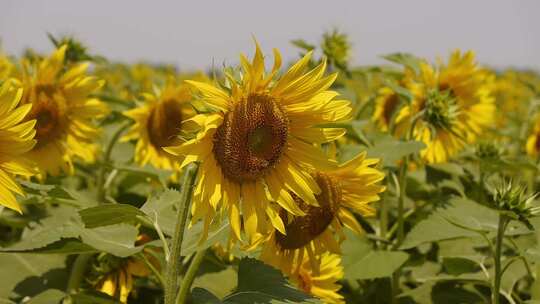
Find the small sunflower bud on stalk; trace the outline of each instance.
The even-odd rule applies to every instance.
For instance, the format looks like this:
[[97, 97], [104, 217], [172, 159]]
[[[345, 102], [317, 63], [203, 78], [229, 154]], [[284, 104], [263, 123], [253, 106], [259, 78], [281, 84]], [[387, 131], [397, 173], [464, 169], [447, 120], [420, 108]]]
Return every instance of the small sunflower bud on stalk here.
[[327, 56], [328, 60], [331, 65], [340, 69], [347, 70], [347, 65], [350, 55], [351, 46], [347, 34], [341, 33], [337, 30], [333, 30], [332, 32], [328, 32], [323, 35], [323, 40], [321, 46], [323, 53]]
[[64, 59], [66, 63], [72, 63], [76, 62], [92, 60], [92, 56], [89, 55], [87, 51], [87, 47], [85, 46], [79, 41], [72, 37], [63, 37], [59, 40], [49, 33], [48, 36], [52, 43], [58, 48], [64, 45], [68, 45], [66, 50]]
[[475, 155], [481, 160], [491, 161], [495, 160], [499, 160], [501, 157], [502, 152], [501, 151], [495, 144], [486, 142], [482, 142], [477, 145], [475, 151]]
[[511, 219], [518, 220], [525, 224], [531, 231], [533, 227], [528, 219], [537, 215], [540, 214], [540, 206], [534, 206], [533, 203], [538, 194], [526, 195], [526, 187], [518, 184], [510, 180], [503, 180], [499, 185], [495, 186], [493, 193], [492, 200], [494, 207], [504, 215]]

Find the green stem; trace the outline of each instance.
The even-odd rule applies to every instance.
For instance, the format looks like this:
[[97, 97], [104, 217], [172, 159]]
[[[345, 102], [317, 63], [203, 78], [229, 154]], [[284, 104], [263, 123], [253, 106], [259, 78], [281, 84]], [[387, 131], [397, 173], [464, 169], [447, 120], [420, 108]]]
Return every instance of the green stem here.
[[504, 234], [508, 221], [507, 217], [501, 214], [500, 213], [499, 219], [497, 235], [496, 239], [494, 261], [494, 274], [492, 290], [492, 304], [500, 304], [500, 285], [502, 276], [501, 265], [501, 259], [502, 245], [504, 238]]
[[100, 169], [98, 173], [96, 184], [97, 188], [97, 198], [99, 205], [105, 202], [106, 191], [105, 186], [105, 176], [107, 172], [107, 167], [110, 161], [113, 149], [116, 144], [120, 138], [120, 137], [127, 127], [129, 127], [129, 123], [123, 123], [114, 134], [107, 146]]
[[181, 283], [180, 290], [178, 296], [176, 300], [176, 304], [182, 304], [186, 303], [187, 295], [190, 290], [198, 270], [201, 264], [205, 257], [206, 249], [198, 251], [193, 258], [189, 267]]
[[[385, 194], [380, 202], [380, 230], [379, 237], [386, 240], [388, 229], [388, 207], [386, 202], [387, 194]], [[381, 247], [384, 249], [387, 247], [386, 243], [381, 243]]]
[[184, 233], [188, 215], [189, 206], [191, 201], [193, 188], [197, 173], [198, 167], [198, 163], [191, 163], [184, 169], [184, 173], [181, 191], [181, 196], [179, 204], [175, 229], [172, 241], [172, 245], [169, 260], [168, 258], [167, 265], [165, 283], [165, 304], [174, 304], [176, 299], [178, 282], [179, 268], [179, 264], [181, 256], [181, 250]]
[[399, 179], [399, 183], [400, 189], [398, 200], [398, 216], [397, 221], [398, 219], [397, 234], [397, 240], [395, 248], [398, 248], [401, 244], [404, 238], [404, 204], [406, 193], [406, 188], [407, 184], [406, 180], [408, 168], [408, 156], [404, 157], [402, 165], [400, 169]]
[[[399, 185], [398, 209], [397, 222], [397, 239], [393, 246], [395, 250], [401, 246], [404, 239], [404, 204], [406, 193], [406, 180], [408, 168], [408, 156], [404, 156], [402, 164], [400, 168], [398, 185]], [[392, 276], [392, 303], [398, 303], [399, 301], [398, 297], [399, 293], [400, 285], [401, 269], [397, 269]]]
[[93, 254], [79, 254], [76, 258], [72, 266], [70, 276], [68, 280], [67, 287], [67, 293], [73, 293], [78, 290], [86, 269], [89, 261]]

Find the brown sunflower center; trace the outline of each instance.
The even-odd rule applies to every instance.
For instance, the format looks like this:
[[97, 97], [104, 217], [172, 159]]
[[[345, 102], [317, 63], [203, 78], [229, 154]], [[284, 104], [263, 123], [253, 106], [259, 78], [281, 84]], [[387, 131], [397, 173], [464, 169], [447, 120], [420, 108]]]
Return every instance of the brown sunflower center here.
[[383, 116], [384, 120], [387, 125], [390, 124], [393, 115], [396, 108], [399, 103], [399, 98], [397, 94], [393, 94], [388, 97], [388, 98], [384, 104], [383, 111]]
[[48, 87], [38, 87], [36, 90], [37, 99], [33, 104], [31, 112], [27, 116], [27, 120], [36, 119], [36, 134], [35, 138], [37, 141], [36, 148], [42, 147], [51, 141], [61, 137], [63, 132], [62, 122], [64, 119], [60, 106], [53, 96], [55, 91]]
[[225, 114], [223, 122], [217, 129], [214, 138], [213, 152], [225, 176], [233, 181], [240, 182], [252, 181], [264, 176], [279, 160], [287, 143], [288, 131], [288, 121], [285, 115], [274, 98], [264, 95], [253, 94], [238, 102], [233, 109]]
[[147, 122], [147, 127], [150, 143], [159, 150], [163, 147], [171, 146], [177, 143], [182, 119], [182, 114], [180, 105], [174, 100], [166, 100], [154, 107], [150, 112]]
[[317, 183], [321, 189], [321, 193], [316, 196], [319, 206], [308, 205], [300, 198], [293, 193], [291, 194], [298, 205], [306, 214], [305, 216], [296, 216], [292, 221], [288, 221], [286, 210], [281, 210], [280, 217], [285, 224], [286, 236], [276, 231], [276, 241], [281, 248], [286, 249], [297, 249], [304, 246], [324, 232], [331, 223], [339, 210], [341, 199], [341, 188], [338, 182], [326, 174], [318, 173], [314, 176]]

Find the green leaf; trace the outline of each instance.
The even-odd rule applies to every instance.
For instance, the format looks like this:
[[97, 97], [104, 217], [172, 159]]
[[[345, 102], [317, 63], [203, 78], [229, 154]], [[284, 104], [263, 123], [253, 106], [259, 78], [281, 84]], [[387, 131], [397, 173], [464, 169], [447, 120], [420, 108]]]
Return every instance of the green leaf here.
[[345, 272], [345, 278], [349, 280], [359, 280], [381, 278], [390, 276], [408, 260], [408, 253], [397, 251], [390, 251], [374, 250], [369, 242], [351, 233], [347, 233], [347, 238], [342, 245], [343, 259], [343, 264]]
[[420, 151], [425, 148], [425, 144], [421, 142], [417, 141], [402, 141], [394, 138], [390, 136], [385, 136], [376, 142], [375, 142], [373, 147], [370, 147], [367, 151], [368, 157], [381, 158], [384, 166], [389, 167], [395, 167], [398, 161], [402, 159], [403, 157]]
[[316, 48], [315, 47], [315, 46], [309, 43], [302, 39], [296, 39], [291, 41], [292, 44], [306, 51], [310, 51]]
[[238, 287], [235, 293], [224, 298], [225, 303], [245, 304], [260, 303], [300, 303], [314, 300], [314, 299], [291, 286], [283, 276], [280, 271], [257, 260], [250, 258], [244, 258], [240, 261], [238, 273]]
[[[409, 249], [417, 246], [421, 244], [443, 240], [465, 237], [475, 237], [479, 235], [476, 232], [461, 228], [449, 222], [446, 218], [459, 222], [466, 226], [473, 224], [475, 229], [481, 225], [479, 220], [489, 223], [497, 223], [497, 216], [495, 212], [487, 208], [466, 199], [452, 199], [449, 206], [439, 208], [426, 219], [419, 222], [413, 228], [407, 235], [400, 249]], [[480, 218], [474, 216], [479, 214]]]
[[417, 57], [411, 54], [407, 53], [395, 53], [382, 56], [385, 59], [392, 62], [402, 65], [411, 69], [416, 73], [418, 74], [420, 71], [420, 66], [421, 60]]
[[103, 226], [128, 222], [133, 222], [138, 221], [136, 216], [143, 216], [146, 214], [132, 205], [124, 204], [106, 204], [108, 205], [103, 205], [80, 210], [79, 214], [86, 228], [93, 228]]
[[142, 250], [143, 246], [136, 247], [135, 244], [139, 230], [135, 227], [124, 223], [89, 229], [85, 229], [81, 231], [81, 238], [82, 242], [92, 247], [119, 257], [126, 257], [134, 254]]
[[472, 273], [476, 272], [480, 270], [480, 268], [476, 261], [471, 260], [463, 257], [445, 257], [443, 260], [443, 265], [446, 273], [453, 275], [460, 275], [464, 273]]
[[113, 298], [103, 293], [99, 293], [95, 291], [87, 291], [76, 294], [70, 295], [70, 296], [73, 301], [72, 303], [79, 304], [120, 304], [120, 302]]
[[236, 284], [238, 280], [238, 275], [236, 271], [233, 267], [228, 267], [220, 271], [211, 272], [205, 273], [197, 277], [193, 283], [193, 287], [200, 287], [218, 297], [222, 298], [229, 294], [236, 288]]
[[218, 298], [209, 291], [205, 289], [197, 287], [196, 287], [192, 290], [192, 294], [193, 303], [196, 304], [219, 304], [224, 303]]
[[176, 211], [175, 204], [180, 201], [180, 194], [177, 190], [168, 189], [155, 196], [150, 197], [140, 210], [145, 213], [152, 222], [156, 223], [165, 234], [170, 235], [174, 233], [177, 212]]
[[14, 288], [23, 280], [33, 278], [32, 284], [34, 289], [48, 284], [47, 279], [49, 278], [45, 274], [54, 270], [55, 269], [61, 269], [65, 267], [65, 256], [61, 255], [20, 254], [18, 253], [0, 253], [0, 269], [2, 269], [2, 274], [0, 277], [0, 298], [4, 297], [8, 297], [11, 293], [22, 296], [34, 295], [28, 290], [21, 291]]
[[5, 252], [24, 251], [28, 251], [41, 248], [58, 241], [63, 238], [77, 237], [82, 226], [76, 208], [63, 205], [55, 208], [49, 208], [49, 212], [51, 212], [51, 216], [47, 217], [31, 228], [25, 229], [21, 241], [7, 248], [1, 248], [0, 251]]
[[196, 251], [205, 249], [215, 244], [225, 244], [229, 238], [230, 232], [230, 226], [228, 220], [223, 220], [217, 228], [210, 230], [207, 238], [201, 245], [200, 242], [204, 227], [202, 222], [198, 222], [191, 227], [185, 230], [183, 243], [182, 248], [182, 256], [187, 256], [196, 252]]
[[74, 254], [93, 253], [97, 253], [98, 250], [82, 242], [78, 239], [70, 238], [64, 238], [56, 242], [47, 245], [47, 246], [37, 249], [33, 249], [31, 253], [50, 254]]
[[32, 299], [26, 303], [29, 304], [47, 304], [60, 303], [60, 302], [66, 295], [64, 292], [57, 289], [49, 289], [31, 298]]

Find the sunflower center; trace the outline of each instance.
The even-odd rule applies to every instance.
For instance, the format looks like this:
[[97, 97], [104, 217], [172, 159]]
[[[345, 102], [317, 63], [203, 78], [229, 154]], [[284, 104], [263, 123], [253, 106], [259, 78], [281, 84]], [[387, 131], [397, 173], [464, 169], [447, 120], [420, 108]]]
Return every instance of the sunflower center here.
[[395, 110], [400, 101], [398, 96], [399, 95], [395, 94], [390, 95], [387, 100], [384, 104], [383, 111], [383, 117], [386, 124], [389, 125], [390, 123]]
[[338, 182], [326, 174], [318, 173], [314, 176], [317, 183], [321, 189], [321, 193], [316, 196], [319, 206], [308, 205], [300, 198], [293, 193], [291, 194], [297, 204], [306, 214], [305, 216], [298, 216], [293, 218], [292, 221], [288, 221], [286, 210], [281, 210], [280, 217], [285, 224], [286, 236], [276, 231], [276, 241], [282, 249], [297, 249], [306, 245], [325, 231], [335, 217], [339, 209], [341, 200], [341, 188]]
[[264, 176], [279, 160], [287, 144], [288, 130], [288, 120], [275, 99], [267, 95], [253, 94], [235, 104], [233, 109], [225, 114], [223, 122], [217, 129], [214, 138], [213, 152], [225, 176], [230, 179], [239, 183], [256, 180]]
[[63, 128], [62, 127], [62, 117], [60, 108], [56, 101], [53, 98], [53, 93], [49, 88], [37, 89], [37, 100], [33, 105], [31, 112], [27, 115], [27, 119], [36, 119], [36, 134], [35, 138], [37, 141], [36, 148], [42, 147], [51, 141], [56, 139], [62, 135]]
[[171, 146], [177, 143], [180, 132], [180, 127], [182, 119], [182, 114], [180, 105], [174, 100], [166, 100], [154, 107], [151, 111], [147, 121], [147, 127], [150, 143], [159, 150], [163, 147]]

